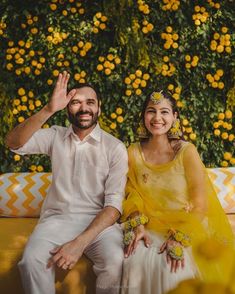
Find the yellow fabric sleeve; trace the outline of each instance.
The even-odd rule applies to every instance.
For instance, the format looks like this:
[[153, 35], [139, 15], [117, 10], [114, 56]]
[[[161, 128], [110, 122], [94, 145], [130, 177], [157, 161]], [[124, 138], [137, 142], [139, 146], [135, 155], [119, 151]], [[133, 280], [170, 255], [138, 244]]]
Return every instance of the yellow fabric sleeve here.
[[131, 145], [128, 149], [128, 162], [129, 168], [127, 178], [127, 182], [125, 192], [125, 198], [123, 202], [123, 213], [121, 219], [123, 223], [132, 213], [137, 211], [141, 213], [142, 213], [144, 209], [143, 206], [143, 201], [140, 194], [139, 195], [137, 181], [135, 173], [135, 163], [134, 161], [132, 151], [133, 153], [132, 147]]

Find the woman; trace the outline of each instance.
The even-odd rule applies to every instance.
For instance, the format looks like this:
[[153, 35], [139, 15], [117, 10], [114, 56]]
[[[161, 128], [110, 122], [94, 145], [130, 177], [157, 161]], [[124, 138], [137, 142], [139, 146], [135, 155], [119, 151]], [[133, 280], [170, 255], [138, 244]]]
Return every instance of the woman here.
[[203, 164], [196, 149], [193, 144], [183, 141], [178, 112], [175, 101], [170, 95], [162, 91], [156, 91], [147, 97], [142, 112], [142, 129], [146, 131], [146, 138], [130, 146], [128, 150], [129, 158], [129, 170], [126, 191], [126, 197], [123, 204], [123, 214], [122, 218], [124, 230], [125, 257], [123, 275], [122, 293], [129, 294], [162, 294], [173, 288], [182, 280], [199, 277], [207, 281], [228, 282], [230, 272], [232, 267], [233, 237], [231, 229], [214, 191]]

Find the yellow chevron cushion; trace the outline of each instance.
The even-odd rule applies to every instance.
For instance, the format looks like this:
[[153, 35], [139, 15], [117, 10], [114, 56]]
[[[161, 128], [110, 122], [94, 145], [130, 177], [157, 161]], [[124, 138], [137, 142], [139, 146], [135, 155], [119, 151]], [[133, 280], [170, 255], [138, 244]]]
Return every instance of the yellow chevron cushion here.
[[[39, 216], [42, 203], [46, 195], [51, 182], [51, 173], [8, 173], [0, 175], [0, 216], [21, 217], [37, 217]], [[235, 168], [229, 167], [231, 168], [213, 168], [207, 169], [209, 176], [213, 183], [220, 202], [226, 213], [235, 213]]]
[[41, 206], [46, 195], [51, 182], [51, 173], [7, 173], [0, 175], [0, 216], [19, 217], [38, 217], [40, 213]]
[[226, 213], [235, 213], [235, 167], [230, 167], [228, 168], [213, 168], [207, 169], [209, 176], [213, 183], [215, 189], [220, 202], [223, 208]]

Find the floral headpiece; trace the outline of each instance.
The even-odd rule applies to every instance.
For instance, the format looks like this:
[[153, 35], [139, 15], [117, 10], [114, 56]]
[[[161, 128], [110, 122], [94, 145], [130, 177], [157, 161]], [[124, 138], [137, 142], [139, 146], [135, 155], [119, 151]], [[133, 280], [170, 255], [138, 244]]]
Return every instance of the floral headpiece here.
[[153, 92], [150, 96], [151, 101], [155, 104], [157, 104], [163, 100], [165, 98], [163, 94], [162, 95], [162, 91], [158, 92]]

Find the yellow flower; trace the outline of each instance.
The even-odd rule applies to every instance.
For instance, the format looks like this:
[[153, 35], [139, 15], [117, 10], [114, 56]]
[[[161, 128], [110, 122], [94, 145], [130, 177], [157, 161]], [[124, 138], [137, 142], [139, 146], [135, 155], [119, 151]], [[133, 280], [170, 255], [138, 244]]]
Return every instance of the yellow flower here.
[[222, 53], [224, 50], [224, 46], [220, 45], [217, 46], [217, 51], [218, 53]]
[[125, 120], [124, 119], [122, 116], [118, 116], [117, 118], [117, 122], [120, 123], [121, 123]]
[[229, 152], [225, 152], [224, 155], [223, 155], [225, 160], [230, 160], [232, 158], [232, 154]]
[[169, 61], [169, 57], [168, 56], [164, 56], [163, 59], [164, 62], [168, 62]]
[[140, 70], [136, 70], [135, 74], [136, 74], [137, 77], [141, 77], [142, 75], [142, 71]]
[[19, 88], [18, 90], [18, 94], [21, 96], [25, 95], [25, 91], [24, 88]]
[[228, 140], [228, 133], [227, 132], [223, 132], [221, 135], [222, 139], [226, 140], [227, 138]]
[[122, 114], [123, 111], [121, 107], [119, 107], [116, 109], [116, 113], [119, 115]]
[[111, 74], [111, 70], [108, 68], [107, 67], [104, 71], [106, 75], [110, 75]]
[[136, 89], [135, 93], [137, 94], [135, 95], [141, 95], [142, 94], [142, 90], [140, 89]]
[[31, 165], [30, 168], [30, 170], [34, 172], [34, 170], [35, 172], [37, 168], [36, 165]]
[[40, 172], [41, 172], [45, 169], [40, 165], [37, 166], [37, 171]]
[[25, 120], [24, 117], [20, 116], [18, 119], [19, 124], [20, 123], [24, 121]]
[[223, 82], [219, 82], [218, 84], [218, 88], [221, 89], [225, 88], [224, 87], [224, 83]]
[[149, 80], [150, 76], [148, 73], [145, 73], [143, 76], [144, 81], [145, 80]]
[[53, 70], [53, 76], [57, 77], [59, 75], [59, 71], [57, 70]]
[[175, 246], [171, 249], [177, 257], [182, 257], [183, 255], [183, 248], [180, 246]]
[[14, 105], [18, 106], [19, 104], [20, 106], [20, 100], [18, 99], [14, 99], [13, 101]]
[[57, 9], [57, 5], [55, 4], [50, 4], [50, 7], [52, 11], [55, 11]]
[[173, 84], [169, 84], [168, 86], [168, 90], [170, 90], [170, 91], [174, 89], [174, 85]]
[[223, 120], [225, 118], [225, 114], [223, 113], [219, 113], [218, 115], [218, 119]]
[[195, 140], [196, 138], [196, 134], [195, 133], [191, 133], [189, 136], [191, 140]]
[[235, 137], [234, 134], [230, 134], [228, 139], [231, 143], [233, 141]]
[[125, 95], [127, 96], [131, 96], [132, 92], [132, 91], [128, 89], [128, 90], [125, 91]]
[[106, 24], [105, 23], [101, 23], [99, 27], [102, 31], [103, 30], [106, 28]]
[[218, 122], [214, 122], [213, 126], [216, 130], [219, 126], [219, 123]]
[[117, 126], [116, 123], [111, 123], [110, 125], [110, 129], [116, 129]]
[[166, 28], [166, 32], [171, 33], [173, 30], [171, 26], [167, 26]]
[[183, 233], [179, 231], [177, 231], [174, 235], [175, 240], [179, 242], [183, 240], [184, 236], [184, 233]]
[[120, 64], [121, 63], [121, 59], [118, 57], [117, 56], [114, 60], [116, 64]]
[[235, 165], [235, 158], [231, 158], [230, 160], [230, 164], [233, 165]]
[[137, 223], [135, 219], [131, 219], [130, 222], [131, 227], [135, 228], [137, 225]]
[[228, 28], [226, 27], [222, 27], [221, 29], [222, 33], [226, 33], [225, 34], [228, 32]]
[[220, 132], [221, 133], [219, 129], [218, 129], [214, 130], [215, 137], [216, 136], [220, 136]]
[[19, 161], [21, 159], [20, 155], [16, 154], [15, 156], [14, 154], [14, 159], [15, 161]]
[[226, 161], [222, 161], [221, 164], [222, 167], [227, 167], [228, 166], [228, 162]]
[[226, 110], [225, 112], [225, 116], [227, 119], [231, 119], [232, 117], [232, 111], [230, 110]]
[[48, 78], [47, 83], [48, 85], [52, 85], [53, 84], [53, 80], [49, 79]]
[[42, 104], [40, 100], [36, 100], [35, 103], [36, 108], [37, 107], [41, 106], [41, 104]]
[[153, 95], [154, 100], [158, 100], [161, 99], [162, 96], [161, 93], [157, 92], [156, 91]]
[[222, 77], [224, 73], [225, 72], [221, 69], [218, 69], [216, 72], [218, 76]]
[[115, 119], [117, 116], [117, 114], [115, 113], [111, 113], [110, 117], [113, 119]]
[[34, 110], [35, 108], [36, 107], [32, 104], [30, 104], [29, 107], [30, 110]]
[[95, 16], [97, 17], [95, 18], [101, 18], [102, 17], [102, 13], [101, 12], [97, 12]]
[[85, 12], [84, 8], [81, 8], [77, 11], [81, 14], [84, 14]]

